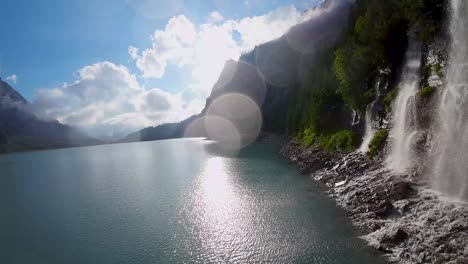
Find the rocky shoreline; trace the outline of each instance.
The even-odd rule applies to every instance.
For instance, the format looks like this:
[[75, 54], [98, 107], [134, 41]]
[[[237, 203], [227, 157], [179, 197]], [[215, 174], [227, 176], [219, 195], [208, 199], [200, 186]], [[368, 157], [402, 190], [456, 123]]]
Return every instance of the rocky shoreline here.
[[304, 147], [293, 139], [284, 144], [279, 153], [291, 162], [298, 166], [300, 172], [311, 177], [327, 186], [329, 195], [335, 199], [338, 205], [344, 209], [354, 225], [363, 234], [362, 238], [371, 246], [381, 251], [392, 261], [399, 263], [429, 263], [464, 264], [468, 263], [468, 207], [463, 204], [458, 204], [452, 201], [445, 201], [426, 189], [418, 181], [416, 172], [410, 175], [396, 175], [384, 168], [382, 156], [370, 160], [360, 152], [344, 153], [331, 155], [322, 151], [316, 146]]

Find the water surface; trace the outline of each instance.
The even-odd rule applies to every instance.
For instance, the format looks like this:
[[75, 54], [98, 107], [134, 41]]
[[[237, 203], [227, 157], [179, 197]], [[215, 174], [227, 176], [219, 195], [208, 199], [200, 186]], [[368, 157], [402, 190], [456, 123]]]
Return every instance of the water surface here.
[[300, 263], [343, 263], [350, 264], [381, 263], [380, 259], [364, 247], [341, 210], [308, 178], [300, 175], [276, 155], [277, 147], [266, 144], [256, 144], [244, 151], [237, 157], [224, 157], [209, 151], [210, 142], [197, 139], [176, 140], [100, 146], [5, 155], [0, 157], [0, 263], [7, 264], [32, 263], [36, 264], [87, 263]]

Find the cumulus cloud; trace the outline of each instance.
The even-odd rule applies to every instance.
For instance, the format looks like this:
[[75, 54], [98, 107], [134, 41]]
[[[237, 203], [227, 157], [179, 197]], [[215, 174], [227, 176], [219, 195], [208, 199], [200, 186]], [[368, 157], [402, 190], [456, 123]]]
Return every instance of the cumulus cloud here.
[[277, 38], [286, 33], [291, 26], [301, 22], [301, 14], [292, 6], [277, 9], [264, 15], [244, 18], [239, 20], [225, 20], [221, 14], [215, 11], [211, 13], [206, 23], [197, 26], [184, 15], [172, 17], [167, 24], [164, 30], [156, 30], [151, 38], [152, 46], [139, 53], [137, 47], [129, 46], [130, 57], [135, 60], [137, 68], [142, 72], [142, 76], [146, 78], [160, 78], [164, 76], [166, 65], [172, 64], [181, 67], [191, 65], [193, 81], [189, 88], [203, 97], [207, 95], [221, 71], [225, 62], [230, 59], [237, 60], [243, 52], [249, 51], [257, 45]]
[[[139, 71], [138, 76], [130, 72], [127, 67], [109, 62], [100, 62], [84, 67], [77, 72], [75, 80], [60, 87], [38, 90], [31, 106], [37, 115], [45, 119], [56, 119], [65, 124], [73, 125], [96, 137], [107, 139], [115, 139], [145, 127], [170, 122], [176, 122], [201, 112], [206, 99], [223, 68], [225, 62], [230, 59], [237, 60], [243, 52], [247, 52], [257, 45], [279, 37], [291, 27], [301, 21], [301, 14], [293, 7], [279, 8], [265, 15], [235, 20], [227, 20], [217, 11], [212, 12], [205, 23], [197, 25], [183, 15], [174, 16], [169, 20], [164, 29], [155, 31], [151, 36], [151, 45], [147, 47], [129, 46], [127, 52]], [[167, 65], [174, 65], [178, 67], [188, 67], [191, 71], [191, 83], [179, 94], [172, 94], [156, 88], [143, 87], [137, 78], [163, 78]]]
[[165, 28], [165, 30], [156, 30], [151, 37], [152, 41], [152, 47], [144, 50], [139, 55], [138, 49], [132, 46], [129, 47], [129, 52], [132, 58], [136, 60], [136, 67], [143, 73], [143, 77], [150, 78], [161, 78], [164, 74], [168, 62], [173, 63], [181, 67], [192, 63], [191, 54], [193, 54], [193, 50], [196, 34], [195, 25], [187, 19], [183, 14], [170, 19]]
[[212, 23], [220, 22], [224, 20], [224, 18], [219, 12], [215, 11], [213, 11], [209, 16], [209, 17], [208, 21]]
[[139, 58], [138, 51], [139, 49], [135, 47], [131, 46], [128, 47], [128, 52], [131, 57], [131, 58], [135, 60]]
[[17, 75], [15, 74], [13, 74], [11, 75], [7, 77], [6, 76], [6, 80], [11, 82], [15, 84], [16, 84], [17, 80]]
[[203, 106], [197, 106], [198, 102], [183, 102], [180, 96], [168, 93], [156, 88], [148, 89], [141, 87], [134, 74], [131, 74], [125, 66], [114, 64], [110, 62], [100, 62], [95, 64], [84, 67], [78, 71], [76, 80], [71, 83], [67, 83], [58, 88], [38, 90], [32, 105], [33, 111], [40, 117], [46, 119], [56, 119], [65, 124], [73, 125], [94, 136], [106, 139], [115, 139], [142, 128], [168, 122], [178, 121], [188, 116], [199, 112]]

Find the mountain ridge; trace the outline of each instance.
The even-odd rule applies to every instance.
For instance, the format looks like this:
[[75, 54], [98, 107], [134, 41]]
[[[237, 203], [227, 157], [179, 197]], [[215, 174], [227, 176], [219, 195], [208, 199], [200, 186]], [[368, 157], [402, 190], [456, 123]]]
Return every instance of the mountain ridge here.
[[[295, 25], [284, 35], [279, 38], [257, 46], [251, 51], [241, 56], [238, 61], [227, 60], [217, 81], [213, 87], [202, 112], [178, 123], [164, 124], [154, 127], [148, 127], [127, 136], [117, 142], [145, 141], [183, 137], [185, 130], [192, 122], [205, 116], [208, 109], [213, 101], [224, 95], [232, 93], [244, 95], [252, 99], [260, 109], [263, 117], [262, 132], [284, 133], [287, 116], [287, 111], [277, 111], [277, 109], [287, 109], [290, 103], [289, 99], [293, 94], [295, 89], [306, 81], [308, 72], [318, 66], [316, 62], [324, 51], [332, 48], [338, 41], [346, 24], [349, 11], [354, 1], [336, 1], [326, 0], [313, 8], [304, 11], [302, 23]], [[351, 111], [341, 109], [335, 114], [343, 124], [351, 124]], [[314, 12], [322, 12], [314, 16]]]
[[62, 124], [56, 120], [52, 121], [45, 121], [40, 119], [31, 112], [28, 107], [29, 103], [24, 97], [6, 82], [0, 79], [0, 153], [57, 148], [84, 146], [102, 144], [103, 142], [85, 135], [69, 126]]

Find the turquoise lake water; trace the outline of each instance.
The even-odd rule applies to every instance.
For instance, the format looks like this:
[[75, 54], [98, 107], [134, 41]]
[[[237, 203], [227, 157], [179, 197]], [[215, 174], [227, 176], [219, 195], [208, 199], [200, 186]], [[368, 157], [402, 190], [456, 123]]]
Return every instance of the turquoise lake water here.
[[276, 145], [256, 143], [235, 157], [225, 157], [210, 150], [213, 143], [199, 139], [183, 139], [163, 141], [99, 146], [4, 155], [0, 156], [0, 264], [127, 263], [264, 263], [373, 264], [382, 263], [381, 258], [364, 246], [342, 211], [336, 207], [332, 199], [326, 196], [323, 189], [307, 177], [298, 174], [294, 168], [278, 157]]

